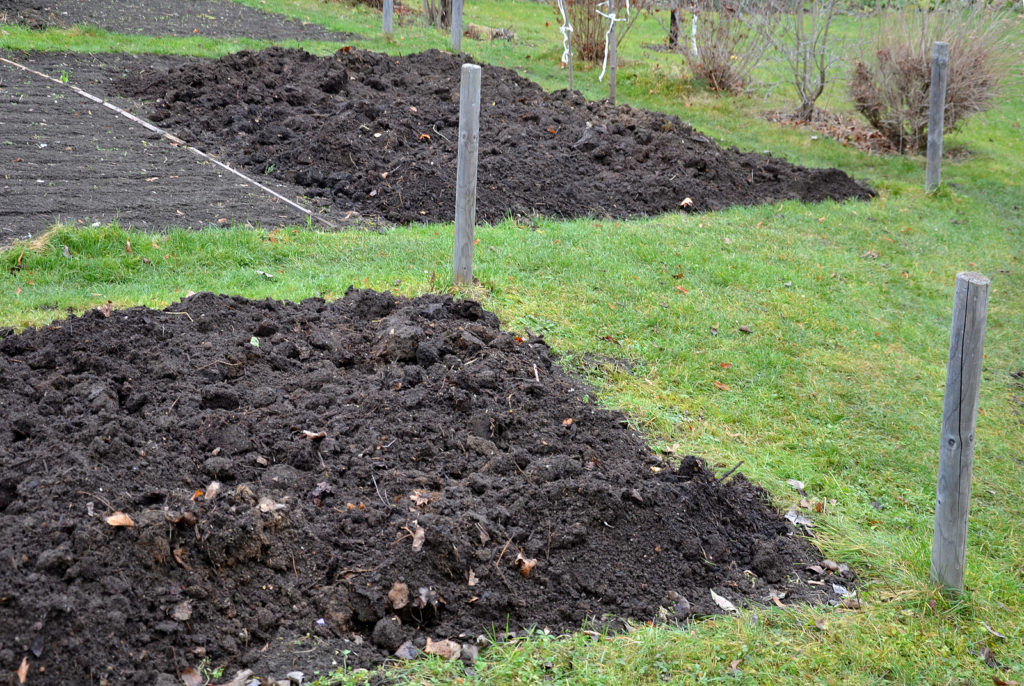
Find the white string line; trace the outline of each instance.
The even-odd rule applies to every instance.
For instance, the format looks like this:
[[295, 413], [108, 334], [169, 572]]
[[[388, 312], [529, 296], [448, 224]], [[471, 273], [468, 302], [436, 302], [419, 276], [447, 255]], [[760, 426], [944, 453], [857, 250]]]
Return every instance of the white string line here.
[[91, 100], [162, 136], [175, 145], [186, 149], [226, 170], [304, 213], [311, 218], [316, 220], [333, 229], [339, 230], [337, 226], [300, 205], [193, 146], [169, 132], [103, 99], [89, 93], [80, 88], [0, 56], [0, 61], [68, 88], [84, 98]]
[[563, 39], [563, 52], [561, 60], [562, 64], [567, 64], [570, 58], [571, 42], [571, 34], [574, 30], [569, 21], [566, 4], [566, 0], [556, 0], [563, 19], [563, 23], [560, 29]]
[[[609, 19], [609, 26], [606, 32], [605, 39], [605, 46], [602, 70], [599, 76], [599, 83], [602, 79], [606, 72], [608, 59], [610, 34], [616, 22], [627, 22], [630, 12], [630, 1], [626, 0], [626, 18], [617, 18], [616, 12], [604, 13], [600, 9], [595, 9], [596, 13], [601, 16]], [[604, 0], [596, 5], [597, 8], [604, 6], [609, 8], [609, 0]]]

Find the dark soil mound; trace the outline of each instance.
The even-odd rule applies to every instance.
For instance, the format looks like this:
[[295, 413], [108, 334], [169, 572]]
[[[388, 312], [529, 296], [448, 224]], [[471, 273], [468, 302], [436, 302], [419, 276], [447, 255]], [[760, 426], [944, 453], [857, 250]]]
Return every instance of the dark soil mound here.
[[[121, 87], [124, 94], [143, 97], [151, 103], [150, 118], [184, 137], [260, 173], [266, 172], [308, 188], [311, 195], [331, 196], [338, 205], [398, 222], [451, 220], [453, 215], [460, 69], [467, 57], [432, 51], [399, 58], [347, 48], [323, 59], [298, 50], [274, 48], [259, 52], [242, 52], [214, 61], [189, 64], [158, 78], [127, 78]], [[549, 94], [509, 69], [486, 66], [483, 71], [477, 214], [480, 221], [495, 222], [509, 215], [543, 215], [566, 218], [588, 216], [628, 217], [678, 211], [686, 198], [692, 199], [691, 211], [717, 210], [732, 205], [792, 199], [808, 201], [871, 197], [873, 192], [836, 169], [804, 169], [773, 158], [723, 149], [673, 116], [586, 100], [565, 90]]]
[[0, 0], [0, 21], [22, 24], [33, 28], [68, 27], [75, 25], [92, 25], [112, 32], [169, 36], [187, 36], [198, 35], [222, 37], [244, 36], [250, 38], [268, 40], [317, 40], [346, 42], [359, 37], [349, 33], [332, 32], [319, 25], [301, 22], [279, 14], [262, 11], [228, 0], [129, 0]]
[[589, 618], [676, 619], [718, 611], [709, 589], [739, 604], [768, 601], [773, 593], [796, 600], [823, 600], [832, 587], [806, 584], [808, 563], [821, 558], [741, 475], [721, 484], [693, 457], [674, 469], [652, 454], [621, 416], [586, 401], [579, 384], [551, 363], [544, 341], [510, 336], [478, 304], [434, 295], [408, 301], [372, 291], [352, 291], [332, 305], [315, 298], [295, 304], [198, 294], [162, 312], [137, 307], [105, 317], [97, 311], [0, 341], [0, 673], [28, 663], [31, 684], [156, 683], [159, 672], [177, 673], [207, 657], [214, 666], [251, 667], [261, 674], [379, 662], [408, 642], [423, 648], [426, 638], [468, 641], [491, 628], [541, 626], [570, 631]]

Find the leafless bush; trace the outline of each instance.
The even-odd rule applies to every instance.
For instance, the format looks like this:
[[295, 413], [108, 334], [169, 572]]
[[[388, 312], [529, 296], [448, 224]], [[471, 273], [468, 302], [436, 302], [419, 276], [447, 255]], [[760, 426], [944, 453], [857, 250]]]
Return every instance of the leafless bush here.
[[904, 9], [892, 11], [880, 20], [871, 53], [856, 62], [850, 88], [850, 94], [858, 111], [902, 152], [922, 152], [927, 148], [932, 51], [935, 41], [948, 41], [950, 53], [944, 119], [944, 132], [954, 131], [969, 117], [990, 108], [1006, 66], [1001, 54], [1008, 27], [1004, 13], [979, 3], [968, 8], [943, 6], [931, 12]]
[[424, 17], [426, 18], [428, 24], [432, 25], [439, 29], [444, 30], [451, 28], [452, 14], [452, 0], [423, 0]]
[[696, 16], [696, 31], [693, 35], [690, 49], [686, 50], [684, 59], [691, 72], [697, 77], [708, 82], [711, 88], [718, 91], [739, 92], [751, 84], [751, 73], [764, 56], [769, 45], [761, 28], [764, 23], [762, 14], [752, 11], [752, 3], [714, 0], [697, 0], [694, 5]]
[[[567, 0], [568, 17], [572, 28], [572, 43], [573, 59], [582, 60], [590, 63], [603, 61], [605, 52], [605, 41], [609, 20], [597, 13], [598, 9], [608, 14], [608, 5], [598, 6], [599, 0]], [[616, 14], [618, 19], [626, 19], [616, 24], [616, 44], [621, 45], [641, 12], [649, 10], [653, 5], [653, 0], [634, 0], [629, 3], [629, 13], [627, 18], [625, 0], [616, 0]]]
[[776, 20], [765, 25], [772, 27], [772, 33], [768, 38], [782, 58], [794, 85], [800, 102], [796, 114], [799, 119], [809, 121], [813, 118], [817, 101], [834, 75], [834, 66], [845, 58], [843, 46], [831, 29], [832, 23], [845, 0], [773, 0], [771, 14]]

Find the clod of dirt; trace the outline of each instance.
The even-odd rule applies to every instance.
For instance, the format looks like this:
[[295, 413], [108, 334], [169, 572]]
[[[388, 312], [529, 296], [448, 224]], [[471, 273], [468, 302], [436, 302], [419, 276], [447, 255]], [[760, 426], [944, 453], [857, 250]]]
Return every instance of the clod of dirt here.
[[[32, 664], [32, 684], [78, 684], [84, 676], [113, 683], [156, 683], [161, 674], [181, 674], [205, 660], [212, 666], [278, 676], [296, 668], [328, 670], [343, 650], [351, 666], [427, 652], [472, 658], [454, 639], [533, 625], [572, 631], [588, 619], [684, 620], [692, 614], [721, 612], [709, 589], [737, 604], [778, 599], [837, 602], [831, 587], [800, 581], [826, 578], [820, 555], [769, 507], [764, 493], [738, 474], [724, 485], [693, 456], [672, 467], [655, 456], [619, 415], [586, 402], [582, 385], [553, 364], [543, 339], [513, 337], [476, 303], [431, 294], [411, 301], [385, 293], [350, 290], [341, 301], [259, 302], [201, 292], [161, 312], [138, 307], [104, 316], [96, 311], [0, 340], [0, 631], [0, 672], [12, 673], [26, 656]], [[405, 327], [417, 329], [415, 355], [396, 355], [384, 341]], [[841, 570], [826, 577], [848, 587], [853, 576]], [[257, 331], [270, 332], [257, 349], [248, 342]]]
[[[185, 138], [259, 173], [266, 173], [308, 188], [310, 195], [331, 199], [342, 208], [399, 222], [448, 221], [453, 217], [459, 110], [460, 67], [469, 57], [432, 51], [400, 57], [347, 48], [322, 59], [297, 49], [271, 48], [258, 52], [243, 51], [214, 61], [195, 61], [160, 76], [128, 76], [118, 86], [121, 92], [148, 101], [150, 118]], [[577, 92], [548, 92], [506, 68], [484, 66], [482, 80], [477, 219], [494, 223], [508, 216], [631, 217], [678, 211], [704, 211], [788, 199], [811, 201], [871, 198], [875, 192], [836, 169], [805, 169], [771, 157], [722, 148], [673, 116], [583, 99]]]

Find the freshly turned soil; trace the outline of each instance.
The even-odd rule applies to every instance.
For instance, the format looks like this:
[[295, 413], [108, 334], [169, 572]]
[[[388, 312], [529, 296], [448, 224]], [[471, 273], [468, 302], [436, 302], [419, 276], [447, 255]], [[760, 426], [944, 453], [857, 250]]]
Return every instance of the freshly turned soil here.
[[[241, 52], [213, 61], [188, 63], [162, 75], [129, 75], [119, 83], [119, 92], [148, 102], [148, 117], [177, 134], [248, 168], [306, 187], [310, 195], [331, 198], [339, 207], [397, 222], [452, 221], [458, 136], [460, 69], [470, 57], [430, 51], [400, 58], [346, 47], [329, 57], [316, 57], [298, 49], [272, 48], [258, 52]], [[697, 212], [789, 199], [812, 201], [872, 198], [874, 192], [839, 170], [802, 168], [776, 158], [724, 148], [673, 116], [599, 102], [586, 102], [579, 94], [562, 91], [550, 93], [506, 68], [483, 66], [477, 219], [493, 223], [509, 216], [594, 217], [632, 217], [684, 210]]]
[[[114, 222], [148, 231], [166, 231], [176, 228], [201, 229], [211, 225], [247, 224], [268, 230], [306, 224], [305, 214], [209, 162], [82, 96], [67, 87], [0, 62], [0, 209], [0, 247], [15, 239], [40, 235], [58, 221], [79, 226]], [[110, 95], [110, 84], [128, 69], [139, 71], [181, 64], [183, 58], [147, 55], [0, 52], [0, 56], [57, 79], [66, 74], [71, 84], [130, 109], [133, 103]], [[357, 215], [343, 212], [332, 204], [306, 202], [303, 188], [261, 174], [258, 181], [328, 220], [333, 226], [367, 225]]]
[[27, 663], [28, 684], [181, 684], [178, 674], [201, 663], [269, 675], [375, 663], [434, 639], [471, 644], [479, 634], [534, 626], [569, 632], [588, 620], [615, 627], [624, 619], [672, 622], [720, 610], [709, 589], [737, 604], [835, 600], [830, 581], [850, 582], [847, 572], [828, 579], [805, 569], [821, 555], [769, 506], [766, 494], [737, 474], [720, 481], [693, 456], [671, 465], [650, 450], [619, 413], [598, 408], [582, 384], [553, 365], [544, 341], [506, 333], [477, 303], [431, 295], [412, 300], [355, 289], [333, 304], [314, 298], [298, 304], [199, 293], [165, 310], [95, 311], [16, 335], [0, 330], [0, 613], [0, 674], [11, 674]]
[[244, 37], [267, 40], [313, 40], [347, 42], [358, 37], [354, 34], [330, 31], [319, 25], [300, 21], [275, 13], [263, 11], [227, 0], [83, 0], [0, 0], [0, 20], [40, 28], [82, 25], [96, 26], [111, 32], [163, 36], [183, 36]]

